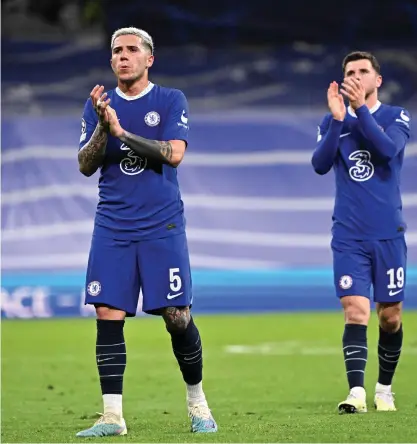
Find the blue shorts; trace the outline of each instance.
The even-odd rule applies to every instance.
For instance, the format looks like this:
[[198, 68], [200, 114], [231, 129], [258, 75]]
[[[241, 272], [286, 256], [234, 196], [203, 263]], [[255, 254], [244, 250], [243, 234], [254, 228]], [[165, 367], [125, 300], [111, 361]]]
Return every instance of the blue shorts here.
[[350, 295], [364, 296], [370, 299], [370, 289], [373, 285], [373, 298], [375, 302], [386, 303], [403, 301], [406, 282], [406, 272], [407, 248], [404, 236], [394, 239], [370, 241], [357, 241], [337, 239], [333, 239], [331, 245], [333, 253], [334, 282], [338, 298]]
[[141, 241], [117, 240], [93, 235], [88, 263], [85, 294], [85, 304], [104, 304], [125, 311], [128, 316], [134, 316], [137, 311], [140, 290], [142, 290], [143, 300], [142, 311], [156, 315], [159, 309], [170, 306], [180, 307], [192, 305], [192, 294], [191, 275], [187, 239], [185, 233], [160, 239]]

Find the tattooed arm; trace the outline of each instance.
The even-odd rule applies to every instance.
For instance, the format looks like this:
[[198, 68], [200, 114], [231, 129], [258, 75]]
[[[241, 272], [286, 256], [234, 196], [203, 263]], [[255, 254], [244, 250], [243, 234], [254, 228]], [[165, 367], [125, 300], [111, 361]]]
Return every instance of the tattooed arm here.
[[123, 129], [118, 138], [136, 153], [140, 156], [143, 156], [150, 159], [176, 167], [179, 165], [183, 158], [185, 150], [185, 142], [181, 140], [160, 141], [147, 139], [124, 130]]
[[107, 136], [107, 131], [105, 126], [99, 122], [96, 127], [96, 128], [89, 141], [79, 150], [78, 155], [79, 169], [82, 174], [88, 177], [94, 174], [102, 164], [104, 159], [108, 135]]
[[186, 147], [186, 143], [182, 140], [176, 140], [160, 141], [147, 139], [129, 132], [123, 129], [120, 124], [114, 109], [108, 106], [107, 111], [109, 122], [110, 131], [111, 135], [119, 139], [137, 154], [139, 155], [155, 161], [177, 167], [183, 159]]
[[86, 139], [94, 127], [95, 122], [98, 122], [88, 142], [83, 145], [79, 150], [78, 155], [79, 169], [82, 174], [88, 177], [94, 174], [102, 164], [104, 159], [108, 135], [109, 123], [108, 114], [106, 109], [110, 102], [110, 99], [106, 99], [108, 94], [104, 92], [104, 86], [96, 85], [90, 93], [90, 98], [85, 105], [84, 112], [82, 130], [82, 134], [80, 139], [80, 143]]

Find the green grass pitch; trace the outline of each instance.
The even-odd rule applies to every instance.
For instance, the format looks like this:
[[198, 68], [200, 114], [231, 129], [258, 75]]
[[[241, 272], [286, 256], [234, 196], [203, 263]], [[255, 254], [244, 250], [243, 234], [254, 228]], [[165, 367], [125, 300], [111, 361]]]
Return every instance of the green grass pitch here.
[[[155, 318], [129, 319], [126, 323], [127, 363], [124, 392], [124, 414], [129, 430], [128, 436], [97, 440], [109, 442], [395, 442], [417, 442], [417, 312], [408, 312], [404, 319], [405, 344], [393, 386], [397, 401], [398, 412], [374, 413], [372, 402], [377, 373], [377, 324], [374, 314], [369, 330], [369, 357], [366, 378], [369, 414], [338, 416], [336, 406], [348, 393], [341, 348], [343, 313], [286, 313], [262, 315], [196, 315], [195, 319], [202, 335], [204, 351], [204, 388], [211, 408], [218, 423], [219, 433], [210, 435], [195, 435], [190, 433], [185, 404], [185, 389], [161, 319]], [[57, 320], [4, 320], [2, 324], [2, 442], [82, 442], [74, 433], [91, 425], [102, 406], [95, 360], [95, 320], [91, 319]]]

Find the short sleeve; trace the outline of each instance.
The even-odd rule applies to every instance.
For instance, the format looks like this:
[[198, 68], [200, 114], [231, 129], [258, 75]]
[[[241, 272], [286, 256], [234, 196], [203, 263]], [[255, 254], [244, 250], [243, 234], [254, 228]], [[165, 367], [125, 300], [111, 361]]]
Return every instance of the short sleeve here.
[[97, 125], [98, 120], [97, 115], [93, 108], [91, 99], [89, 98], [86, 102], [84, 108], [83, 115], [81, 121], [81, 132], [79, 142], [79, 149], [81, 149], [90, 139]]
[[182, 140], [188, 145], [189, 121], [189, 109], [187, 100], [184, 94], [180, 90], [175, 90], [175, 94], [168, 111], [166, 119], [164, 123], [162, 135], [162, 140]]

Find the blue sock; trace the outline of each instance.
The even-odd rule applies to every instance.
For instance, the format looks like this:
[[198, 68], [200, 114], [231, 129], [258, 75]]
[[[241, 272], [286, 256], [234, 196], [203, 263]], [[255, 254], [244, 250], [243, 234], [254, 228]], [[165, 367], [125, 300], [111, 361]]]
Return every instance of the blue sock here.
[[186, 329], [182, 332], [170, 332], [173, 351], [177, 360], [185, 382], [190, 385], [196, 385], [202, 381], [202, 370], [203, 366], [202, 355], [202, 345], [198, 329], [195, 325], [192, 316]]
[[386, 332], [380, 326], [379, 331], [378, 356], [379, 360], [379, 372], [378, 383], [385, 385], [391, 385], [394, 374], [400, 357], [403, 338], [403, 330], [401, 325], [398, 331], [394, 333]]
[[126, 349], [123, 330], [125, 321], [117, 320], [103, 320], [97, 319], [97, 326], [96, 357], [97, 366], [100, 378], [100, 382], [103, 395], [108, 394], [122, 394], [123, 386], [123, 377], [126, 365]]
[[346, 324], [343, 337], [343, 350], [347, 377], [350, 389], [354, 387], [364, 387], [364, 377], [368, 351], [367, 346], [367, 326], [356, 324]]

